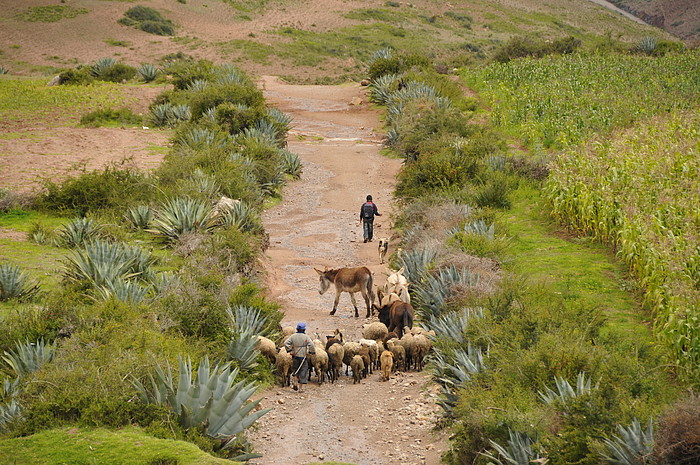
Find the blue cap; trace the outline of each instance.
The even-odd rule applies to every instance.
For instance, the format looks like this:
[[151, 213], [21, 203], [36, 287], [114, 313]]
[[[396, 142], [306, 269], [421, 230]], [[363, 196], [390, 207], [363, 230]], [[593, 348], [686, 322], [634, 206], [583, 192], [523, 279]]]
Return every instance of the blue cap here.
[[302, 322], [299, 322], [296, 328], [298, 330], [306, 330], [306, 324]]

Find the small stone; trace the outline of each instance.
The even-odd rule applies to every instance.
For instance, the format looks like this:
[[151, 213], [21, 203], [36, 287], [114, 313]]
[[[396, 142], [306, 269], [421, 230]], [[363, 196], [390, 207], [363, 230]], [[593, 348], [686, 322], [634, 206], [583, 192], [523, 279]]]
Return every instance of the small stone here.
[[282, 398], [277, 400], [278, 404], [285, 404], [286, 400], [285, 402], [285, 399]]

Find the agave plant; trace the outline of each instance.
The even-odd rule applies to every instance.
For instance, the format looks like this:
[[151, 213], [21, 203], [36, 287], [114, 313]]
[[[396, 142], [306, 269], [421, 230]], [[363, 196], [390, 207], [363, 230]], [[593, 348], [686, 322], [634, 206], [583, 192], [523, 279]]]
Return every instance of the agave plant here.
[[453, 265], [443, 268], [441, 268], [437, 274], [425, 274], [423, 280], [415, 284], [414, 288], [414, 292], [416, 303], [415, 307], [417, 312], [422, 318], [427, 320], [438, 316], [441, 314], [444, 302], [452, 293], [452, 287], [455, 285], [462, 285], [473, 286], [477, 284], [479, 279], [479, 275], [466, 269], [458, 269]]
[[0, 404], [0, 431], [6, 430], [10, 424], [21, 417], [21, 408], [14, 398], [8, 402], [4, 404]]
[[103, 285], [96, 288], [97, 299], [106, 301], [108, 300], [115, 299], [122, 302], [135, 303], [142, 303], [147, 297], [152, 288], [151, 286], [144, 286], [135, 281], [131, 281], [122, 279], [116, 279], [112, 281], [108, 281]]
[[[576, 388], [574, 389], [568, 381], [561, 377], [555, 377], [555, 382], [557, 390], [556, 392], [547, 386], [545, 386], [545, 392], [538, 391], [541, 400], [547, 404], [551, 404], [557, 401], [563, 405], [566, 405], [567, 401], [577, 397], [580, 397], [591, 393], [591, 378], [586, 376], [585, 372], [579, 372], [577, 376]], [[597, 385], [593, 387], [596, 389]]]
[[162, 236], [170, 240], [177, 240], [182, 234], [190, 232], [207, 231], [215, 226], [212, 217], [213, 207], [205, 200], [196, 199], [185, 197], [178, 197], [166, 201], [161, 207], [152, 223], [153, 228], [148, 231]]
[[1, 65], [0, 66], [0, 75], [10, 74], [9, 73], [9, 69]]
[[47, 228], [43, 223], [39, 222], [33, 223], [29, 233], [31, 241], [37, 244], [44, 245], [55, 242], [55, 238], [54, 233]]
[[188, 85], [187, 90], [191, 91], [198, 92], [205, 90], [209, 85], [209, 82], [205, 79], [195, 79]]
[[301, 160], [298, 155], [286, 149], [281, 149], [282, 159], [282, 170], [287, 174], [297, 179], [301, 177], [301, 175], [303, 168]]
[[652, 463], [650, 457], [654, 448], [653, 423], [650, 417], [646, 430], [643, 429], [639, 421], [635, 419], [630, 427], [625, 427], [621, 425], [616, 425], [620, 436], [613, 436], [612, 440], [608, 439], [604, 439], [604, 444], [607, 451], [601, 452], [601, 456], [607, 464], [618, 465], [646, 465]]
[[490, 445], [498, 455], [498, 457], [491, 452], [481, 453], [486, 457], [498, 465], [530, 465], [532, 461], [540, 459], [539, 455], [532, 451], [533, 440], [527, 434], [523, 433], [515, 432], [509, 429], [509, 438], [506, 448], [493, 441], [489, 440]]
[[170, 103], [162, 103], [164, 104], [153, 105], [150, 109], [150, 117], [151, 125], [158, 127], [163, 127], [171, 125], [172, 119], [172, 111], [173, 105]]
[[179, 360], [180, 372], [176, 384], [169, 367], [165, 373], [160, 366], [156, 366], [156, 376], [150, 375], [151, 390], [147, 388], [137, 379], [133, 383], [141, 400], [146, 403], [169, 406], [177, 416], [180, 423], [185, 429], [201, 427], [207, 435], [222, 440], [224, 449], [234, 444], [234, 436], [246, 429], [271, 409], [254, 410], [261, 400], [247, 402], [257, 388], [254, 383], [247, 384], [243, 381], [234, 383], [238, 373], [237, 369], [230, 370], [230, 364], [216, 365], [210, 371], [210, 365], [207, 357], [202, 358], [194, 381], [191, 360], [184, 362], [180, 356]]
[[195, 151], [201, 150], [210, 147], [221, 148], [225, 146], [227, 141], [227, 136], [208, 128], [204, 128], [194, 127], [176, 136], [175, 143], [183, 148]]
[[488, 224], [482, 219], [477, 220], [465, 223], [463, 230], [468, 234], [483, 236], [490, 240], [493, 240], [495, 236], [495, 223]]
[[256, 127], [249, 127], [245, 128], [239, 138], [241, 144], [247, 146], [264, 145], [277, 147], [276, 131], [272, 128], [268, 126], [267, 128], [263, 127], [260, 128]]
[[181, 104], [177, 105], [173, 105], [171, 108], [171, 122], [174, 123], [188, 121], [191, 119], [192, 115], [189, 105], [185, 104]]
[[459, 399], [457, 392], [471, 380], [472, 376], [482, 371], [485, 367], [481, 350], [468, 344], [466, 349], [461, 346], [448, 351], [436, 348], [430, 357], [429, 364], [433, 379], [441, 388], [441, 397], [438, 403], [446, 415], [451, 417]]
[[648, 36], [642, 38], [637, 46], [638, 50], [650, 56], [656, 50], [657, 46], [657, 42], [655, 38]]
[[423, 324], [433, 331], [441, 338], [458, 345], [467, 344], [465, 333], [471, 319], [483, 317], [483, 307], [473, 309], [469, 308], [464, 308], [460, 311], [451, 312], [437, 316], [432, 316]]
[[250, 330], [255, 335], [261, 335], [269, 337], [275, 332], [269, 325], [269, 320], [260, 309], [253, 307], [241, 305], [232, 307], [227, 307], [226, 312], [230, 320], [232, 331], [239, 332]]
[[228, 64], [219, 67], [215, 70], [217, 82], [222, 85], [235, 84], [247, 84], [247, 79], [243, 72], [238, 69], [235, 66]]
[[257, 360], [259, 352], [256, 350], [257, 340], [256, 334], [249, 328], [243, 329], [245, 330], [233, 332], [227, 347], [227, 359], [233, 362], [243, 370], [247, 371], [255, 368], [258, 364]]
[[36, 295], [39, 290], [39, 286], [38, 282], [31, 280], [27, 273], [22, 271], [19, 266], [15, 266], [8, 264], [0, 264], [0, 301], [6, 301], [12, 299], [25, 300], [30, 299]]
[[155, 294], [159, 294], [165, 291], [165, 290], [174, 286], [179, 282], [178, 276], [171, 272], [165, 272], [154, 274], [148, 281], [153, 287]]
[[278, 131], [285, 134], [291, 129], [292, 117], [289, 115], [274, 107], [270, 107], [272, 108], [267, 109], [267, 115], [270, 119], [275, 125], [278, 129]]
[[201, 119], [202, 119], [207, 122], [213, 124], [215, 124], [217, 120], [216, 115], [216, 108], [209, 108], [203, 112]]
[[286, 131], [278, 126], [273, 122], [267, 119], [261, 119], [256, 122], [255, 127], [256, 130], [264, 134], [272, 140], [274, 140], [277, 147], [284, 147], [286, 144]]
[[155, 258], [148, 252], [137, 246], [132, 246], [100, 240], [96, 240], [87, 244], [81, 249], [76, 249], [66, 258], [65, 271], [67, 278], [76, 281], [82, 281], [87, 280], [97, 288], [102, 287], [110, 287], [113, 283], [138, 277], [147, 272], [151, 265], [155, 263]]
[[193, 191], [204, 194], [207, 197], [216, 197], [220, 189], [219, 185], [214, 176], [208, 174], [198, 168], [194, 172], [191, 179], [188, 182]]
[[69, 248], [73, 248], [81, 245], [98, 237], [104, 227], [91, 219], [83, 217], [74, 219], [67, 224], [63, 226], [56, 231], [57, 239], [58, 244]]
[[396, 83], [403, 76], [396, 74], [385, 74], [373, 80], [369, 87], [369, 100], [380, 105], [386, 105], [389, 101], [394, 91]]
[[92, 65], [90, 67], [90, 74], [97, 77], [101, 76], [107, 69], [113, 66], [119, 62], [113, 58], [109, 57], [105, 57], [98, 60]]
[[22, 377], [32, 372], [39, 370], [43, 364], [50, 362], [54, 355], [55, 351], [55, 345], [50, 344], [46, 344], [42, 338], [35, 343], [27, 341], [23, 343], [17, 342], [15, 344], [16, 350], [5, 351], [2, 359], [9, 368], [15, 373], [17, 377]]
[[369, 60], [369, 65], [373, 62], [378, 59], [388, 59], [392, 58], [393, 54], [393, 52], [392, 48], [388, 47], [383, 47], [385, 48], [379, 49], [371, 56]]
[[130, 208], [125, 215], [126, 220], [134, 227], [138, 229], [146, 229], [150, 224], [153, 218], [153, 212], [150, 206], [144, 205], [134, 206]]
[[433, 264], [437, 258], [438, 254], [437, 250], [430, 248], [426, 248], [422, 249], [413, 249], [409, 251], [401, 251], [399, 258], [404, 269], [404, 274], [410, 283], [416, 283], [420, 282], [425, 274]]
[[142, 81], [147, 83], [153, 81], [157, 78], [160, 73], [157, 67], [151, 64], [146, 63], [140, 66], [137, 70], [138, 75]]

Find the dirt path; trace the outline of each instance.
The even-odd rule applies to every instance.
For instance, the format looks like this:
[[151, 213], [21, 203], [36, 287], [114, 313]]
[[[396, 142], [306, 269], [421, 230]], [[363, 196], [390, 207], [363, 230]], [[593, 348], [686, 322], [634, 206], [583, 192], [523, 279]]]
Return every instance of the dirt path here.
[[[364, 244], [358, 219], [360, 206], [366, 195], [371, 193], [383, 216], [377, 219], [375, 238], [390, 236], [393, 184], [401, 162], [379, 155], [380, 141], [378, 114], [365, 103], [364, 89], [357, 86], [288, 86], [273, 78], [267, 77], [262, 80], [267, 101], [293, 116], [295, 126], [290, 135], [289, 148], [303, 158], [304, 172], [301, 180], [290, 184], [285, 190], [283, 202], [265, 213], [264, 222], [272, 243], [267, 253], [268, 283], [272, 296], [282, 304], [286, 316], [282, 324], [292, 325], [305, 320], [309, 335], [323, 337], [339, 327], [350, 341], [360, 339], [360, 325], [369, 320], [354, 317], [348, 294], [342, 295], [336, 316], [329, 316], [334, 297], [331, 292], [321, 297], [318, 292], [318, 278], [312, 267], [369, 266], [375, 274], [375, 282], [384, 283], [386, 266], [379, 264], [375, 242]], [[395, 375], [389, 382], [382, 382], [379, 373], [372, 374], [360, 384], [352, 385], [352, 377], [343, 376], [335, 385], [310, 383], [303, 395], [276, 386], [263, 394], [262, 406], [274, 408], [249, 435], [254, 448], [265, 456], [251, 463], [270, 465], [334, 460], [362, 465], [391, 464], [438, 464], [440, 455], [445, 448], [445, 439], [431, 433], [438, 410], [435, 404], [435, 390], [426, 386], [429, 374], [412, 372]]]

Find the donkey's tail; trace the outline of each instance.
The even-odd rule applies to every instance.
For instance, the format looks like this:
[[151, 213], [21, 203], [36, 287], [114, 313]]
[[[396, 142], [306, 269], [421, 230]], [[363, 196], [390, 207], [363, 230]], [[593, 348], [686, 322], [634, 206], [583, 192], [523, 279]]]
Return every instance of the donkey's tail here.
[[370, 305], [374, 304], [375, 298], [375, 296], [373, 290], [373, 274], [370, 270], [369, 275], [369, 277], [367, 281], [367, 288], [368, 294], [370, 298]]

